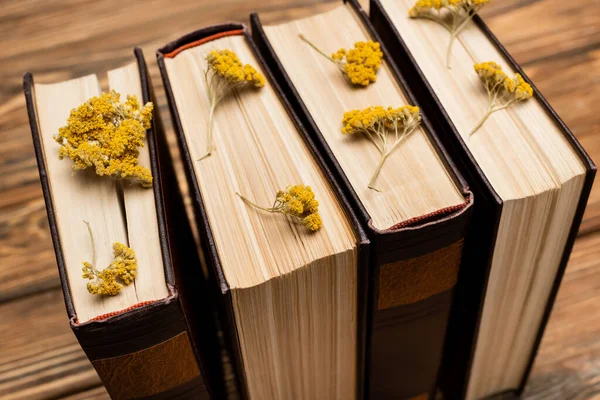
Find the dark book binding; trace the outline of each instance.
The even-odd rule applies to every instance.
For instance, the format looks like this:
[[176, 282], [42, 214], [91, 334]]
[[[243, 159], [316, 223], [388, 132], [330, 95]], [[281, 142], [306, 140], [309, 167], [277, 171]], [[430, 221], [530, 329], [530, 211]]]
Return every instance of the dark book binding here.
[[[356, 194], [269, 42], [257, 14], [253, 13], [251, 17], [252, 36], [287, 99], [297, 112], [309, 136], [313, 140], [331, 172], [331, 179], [340, 183], [344, 193], [366, 231], [371, 243], [371, 257], [368, 275], [367, 316], [364, 328], [367, 340], [364, 370], [364, 392], [359, 396], [377, 399], [404, 399], [416, 396], [432, 397], [439, 368], [453, 290], [462, 256], [463, 240], [471, 215], [473, 197], [468, 186], [444, 148], [438, 136], [444, 136], [444, 130], [435, 131], [424, 113], [422, 126], [465, 199], [463, 204], [434, 212], [398, 224], [387, 230], [377, 230], [370, 222], [371, 218]], [[381, 43], [385, 59], [408, 101], [414, 105], [419, 105], [400, 71], [391, 63], [387, 48]], [[354, 10], [373, 40], [381, 42], [364, 11], [356, 1], [346, 1]]]
[[[82, 348], [96, 370], [112, 399], [146, 398], [151, 399], [209, 399], [209, 392], [216, 398], [222, 393], [217, 338], [203, 277], [199, 272], [200, 262], [172, 165], [166, 140], [156, 107], [151, 127], [146, 132], [152, 174], [154, 178], [153, 187], [163, 265], [169, 296], [160, 300], [140, 303], [120, 311], [98, 316], [87, 322], [79, 323], [72, 300], [49, 184], [38, 124], [33, 75], [26, 73], [23, 84], [33, 141], [60, 278], [70, 325]], [[141, 49], [136, 48], [134, 53], [139, 69], [144, 104], [154, 100], [146, 64]], [[195, 304], [194, 313], [190, 312], [192, 300]]]
[[[473, 221], [465, 241], [465, 259], [461, 267], [449, 324], [446, 344], [439, 383], [446, 399], [463, 399], [466, 393], [483, 305], [503, 202], [493, 188], [464, 142], [413, 56], [381, 4], [378, 0], [370, 0], [370, 19], [386, 46], [393, 51], [394, 62], [409, 80], [421, 104], [425, 106], [427, 114], [434, 117], [431, 122], [436, 129], [448, 132], [441, 139], [468, 182], [477, 199], [473, 213]], [[476, 15], [473, 21], [501, 53], [507, 63], [531, 85], [534, 91], [534, 98], [539, 102], [579, 155], [587, 171], [583, 188], [555, 281], [552, 288], [526, 370], [519, 386], [505, 394], [519, 396], [524, 390], [559, 288], [584, 212], [596, 172], [595, 166], [575, 137], [517, 63], [488, 28], [480, 17]]]
[[317, 148], [316, 144], [306, 132], [304, 127], [273, 76], [244, 24], [228, 23], [208, 27], [192, 32], [160, 48], [157, 52], [157, 60], [162, 77], [185, 170], [193, 201], [197, 226], [199, 231], [201, 250], [210, 275], [210, 279], [217, 303], [225, 340], [226, 351], [230, 354], [235, 377], [235, 384], [238, 394], [243, 398], [249, 398], [242, 366], [243, 364], [232, 303], [232, 294], [223, 272], [197, 179], [194, 172], [193, 163], [185, 138], [184, 133], [164, 59], [175, 55], [180, 51], [224, 36], [235, 35], [242, 35], [253, 53], [265, 76], [267, 83], [273, 87], [294, 125], [330, 184], [352, 227], [357, 238], [358, 260], [358, 326], [357, 355], [359, 362], [357, 372], [358, 392], [362, 393], [361, 378], [364, 374], [361, 368], [364, 364], [365, 332], [360, 329], [364, 324], [367, 314], [365, 296], [366, 298], [369, 251], [368, 239], [355, 213], [338, 182], [333, 177], [333, 173]]

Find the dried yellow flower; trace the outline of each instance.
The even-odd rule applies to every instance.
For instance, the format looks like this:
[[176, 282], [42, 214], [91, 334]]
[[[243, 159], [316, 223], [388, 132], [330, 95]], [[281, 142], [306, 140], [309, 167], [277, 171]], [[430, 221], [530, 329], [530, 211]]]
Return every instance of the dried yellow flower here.
[[509, 78], [506, 73], [502, 70], [501, 66], [494, 62], [484, 62], [473, 65], [475, 70], [485, 87], [488, 93], [488, 109], [478, 124], [474, 127], [470, 133], [471, 136], [480, 128], [491, 114], [504, 109], [516, 102], [531, 98], [533, 94], [533, 89], [523, 78], [518, 72], [513, 79]]
[[258, 209], [273, 213], [280, 213], [291, 216], [311, 231], [316, 231], [320, 229], [322, 225], [322, 220], [318, 211], [319, 203], [316, 199], [315, 195], [310, 186], [299, 185], [289, 186], [285, 190], [281, 190], [276, 193], [275, 201], [271, 207], [262, 207], [255, 204], [237, 192], [237, 195], [246, 203]]
[[116, 179], [125, 179], [139, 183], [145, 187], [152, 187], [152, 176], [150, 170], [138, 164], [139, 147], [142, 147], [146, 129], [150, 127], [152, 116], [153, 104], [149, 102], [141, 108], [136, 96], [127, 96], [126, 102], [121, 102], [119, 93], [112, 91], [97, 97], [93, 97], [77, 108], [72, 110], [65, 126], [60, 128], [58, 134], [53, 138], [60, 144], [59, 153], [59, 159], [70, 158], [73, 162], [73, 172], [93, 167], [98, 176], [109, 176]]
[[[123, 287], [123, 285], [127, 286], [134, 282], [137, 272], [137, 261], [135, 253], [132, 249], [121, 243], [117, 242], [113, 243], [113, 259], [110, 265], [106, 269], [99, 271], [95, 268], [96, 260], [96, 253], [95, 244], [91, 228], [88, 222], [84, 221], [86, 225], [91, 240], [93, 252], [92, 263], [87, 262], [83, 262], [82, 274], [82, 278], [95, 281], [87, 284], [88, 293], [113, 296], [119, 294]], [[118, 278], [122, 283], [117, 282]]]
[[334, 63], [353, 85], [362, 86], [366, 86], [376, 81], [376, 72], [381, 68], [383, 54], [380, 49], [380, 43], [371, 41], [362, 42], [356, 42], [353, 49], [347, 50], [343, 48], [329, 56], [318, 48], [303, 35], [301, 33], [299, 37], [307, 43], [320, 54]]
[[[371, 189], [379, 191], [375, 186], [375, 182], [386, 160], [404, 139], [410, 135], [419, 125], [421, 120], [420, 112], [418, 107], [410, 105], [406, 105], [398, 108], [374, 106], [361, 110], [352, 110], [345, 113], [342, 120], [343, 126], [341, 133], [349, 135], [362, 134], [373, 143], [381, 155], [381, 158], [371, 179], [368, 186]], [[388, 141], [389, 134], [393, 134], [393, 140]]]
[[261, 88], [265, 85], [265, 77], [249, 64], [243, 65], [234, 51], [226, 49], [224, 50], [212, 50], [206, 57], [208, 67], [205, 72], [205, 79], [208, 91], [210, 102], [210, 108], [207, 139], [207, 153], [198, 160], [201, 160], [210, 156], [213, 150], [213, 119], [216, 106], [225, 96], [237, 88], [248, 87]]
[[492, 0], [418, 0], [415, 4], [409, 11], [410, 18], [422, 18], [431, 20], [440, 24], [448, 30], [451, 36], [446, 55], [446, 65], [450, 70], [450, 60], [452, 45], [458, 34], [482, 7], [489, 3]]

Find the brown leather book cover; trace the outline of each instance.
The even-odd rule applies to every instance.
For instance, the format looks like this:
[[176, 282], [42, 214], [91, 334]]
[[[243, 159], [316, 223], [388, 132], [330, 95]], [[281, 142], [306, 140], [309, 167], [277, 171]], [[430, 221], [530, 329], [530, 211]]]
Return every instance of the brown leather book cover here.
[[[359, 326], [363, 326], [367, 315], [365, 296], [367, 291], [369, 250], [369, 242], [356, 214], [355, 214], [338, 182], [334, 179], [327, 164], [318, 150], [315, 143], [307, 133], [291, 105], [283, 95], [282, 91], [265, 62], [245, 26], [241, 24], [231, 23], [207, 27], [188, 34], [164, 46], [157, 51], [157, 58], [167, 96], [188, 182], [192, 195], [202, 253], [211, 277], [212, 288], [218, 301], [219, 315], [224, 335], [226, 350], [231, 356], [231, 362], [235, 376], [236, 394], [244, 398], [249, 397], [242, 367], [243, 363], [233, 311], [231, 291], [224, 276], [214, 239], [198, 183], [193, 170], [193, 162], [184, 136], [184, 132], [175, 101], [164, 59], [176, 55], [180, 51], [223, 36], [234, 35], [243, 35], [247, 44], [255, 56], [269, 84], [274, 88], [292, 121], [320, 167], [328, 178], [330, 184], [356, 233], [358, 248], [358, 318]], [[358, 391], [362, 393], [361, 381], [364, 373], [361, 369], [365, 352], [364, 348], [366, 339], [365, 332], [359, 330], [357, 352], [360, 366], [357, 370]]]
[[[79, 322], [73, 303], [66, 273], [65, 264], [49, 185], [40, 136], [35, 98], [35, 88], [32, 74], [28, 73], [24, 76], [24, 91], [45, 203], [70, 325], [84, 351], [113, 399], [149, 398], [156, 399], [209, 399], [209, 392], [216, 398], [221, 398], [223, 393], [217, 337], [203, 276], [198, 273], [200, 262], [172, 165], [168, 148], [156, 107], [154, 112], [153, 125], [146, 132], [150, 157], [156, 213], [147, 217], [157, 219], [164, 272], [169, 292], [168, 297], [156, 301], [140, 303], [120, 311], [98, 316], [84, 323]], [[154, 100], [146, 65], [141, 49], [136, 48], [134, 54], [138, 65], [144, 103]], [[194, 301], [194, 312], [189, 312]]]
[[[391, 50], [394, 61], [408, 79], [417, 97], [430, 116], [434, 116], [431, 122], [438, 129], [445, 130], [448, 134], [441, 138], [460, 170], [464, 175], [477, 199], [473, 213], [473, 221], [465, 241], [465, 257], [459, 274], [454, 303], [452, 309], [439, 383], [446, 399], [463, 399], [466, 392], [480, 319], [503, 203], [468, 149], [402, 38], [378, 0], [370, 0], [370, 19], [386, 46]], [[546, 325], [580, 225], [595, 175], [596, 167], [571, 132], [520, 67], [480, 18], [476, 15], [473, 20], [515, 71], [521, 74], [534, 90], [534, 96], [553, 120], [579, 155], [587, 171], [584, 185], [555, 281], [550, 294], [525, 373], [519, 386], [499, 396], [520, 396], [526, 385]]]
[[[386, 399], [433, 398], [452, 297], [463, 252], [463, 239], [471, 214], [473, 197], [468, 187], [442, 145], [438, 135], [443, 136], [444, 130], [434, 130], [425, 113], [422, 124], [447, 169], [464, 196], [463, 204], [409, 220], [382, 231], [373, 227], [368, 213], [359, 199], [273, 49], [256, 14], [251, 14], [251, 25], [253, 38], [286, 97], [296, 110], [310, 137], [315, 143], [331, 171], [331, 179], [339, 182], [345, 194], [364, 227], [371, 242], [371, 256], [368, 273], [367, 312], [364, 328], [367, 339], [363, 370], [364, 390], [360, 398]], [[403, 76], [393, 64], [389, 63], [389, 53], [382, 42], [384, 57], [409, 102], [418, 105]], [[356, 1], [347, 1], [364, 25], [374, 41], [381, 41], [370, 23], [366, 14]]]

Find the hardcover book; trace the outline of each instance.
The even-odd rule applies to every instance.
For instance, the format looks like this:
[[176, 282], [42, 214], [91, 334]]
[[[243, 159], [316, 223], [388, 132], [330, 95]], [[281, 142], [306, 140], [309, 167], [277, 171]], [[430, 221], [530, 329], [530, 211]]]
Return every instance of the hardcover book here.
[[157, 56], [193, 200], [203, 255], [211, 275], [226, 345], [237, 380], [239, 393], [243, 398], [266, 399], [355, 398], [360, 390], [361, 358], [364, 353], [363, 311], [368, 255], [368, 241], [345, 197], [288, 103], [280, 95], [280, 89], [270, 74], [243, 25], [223, 24], [195, 31], [160, 48]]
[[[89, 139], [78, 151], [59, 158], [59, 148], [66, 148], [74, 143], [75, 138], [57, 140], [59, 133], [88, 131], [90, 135], [103, 129], [102, 120], [91, 118], [105, 97], [100, 97], [100, 85], [96, 75], [50, 84], [34, 83], [32, 74], [24, 76], [24, 91], [39, 171], [69, 322], [81, 346], [97, 372], [111, 397], [115, 399], [154, 398], [209, 398], [209, 389], [215, 397], [222, 398], [220, 357], [212, 312], [200, 268], [199, 258], [174, 175], [165, 138], [155, 112], [139, 152], [139, 166], [150, 174], [151, 188], [96, 174], [89, 170], [75, 171], [67, 157], [92, 153], [104, 144]], [[116, 94], [137, 96], [124, 107], [137, 107], [132, 103], [146, 104], [152, 100], [150, 83], [141, 49], [136, 49], [134, 62], [107, 72], [112, 97]], [[122, 268], [131, 268], [132, 257], [137, 263], [137, 270], [130, 270], [118, 280], [110, 272], [123, 273]], [[108, 124], [111, 130], [120, 125], [118, 116]], [[140, 111], [132, 111], [134, 117], [140, 118]], [[102, 273], [98, 269], [110, 264]], [[194, 302], [194, 313], [189, 311]]]
[[477, 199], [472, 227], [465, 241], [466, 258], [460, 273], [453, 306], [440, 381], [445, 397], [451, 399], [477, 399], [504, 393], [519, 395], [523, 391], [555, 299], [582, 217], [596, 171], [595, 166], [572, 134], [519, 66], [476, 14], [484, 2], [463, 2], [462, 8], [446, 5], [434, 10], [429, 5], [411, 0], [371, 0], [370, 18], [403, 73], [408, 79], [429, 115], [437, 116], [431, 124], [449, 133], [442, 140], [468, 181]]
[[[325, 13], [277, 25], [263, 26], [256, 14], [251, 15], [251, 27], [254, 40], [286, 97], [296, 110], [309, 135], [326, 161], [333, 180], [338, 181], [371, 241], [371, 257], [368, 274], [367, 316], [364, 328], [367, 339], [364, 367], [364, 396], [379, 399], [398, 399], [416, 396], [428, 397], [434, 393], [452, 297], [463, 249], [463, 240], [473, 200], [469, 189], [438, 139], [445, 131], [432, 128], [426, 113], [421, 113], [414, 125], [418, 105], [404, 78], [388, 59], [388, 52], [371, 26], [365, 13], [356, 2], [346, 2]], [[358, 58], [374, 65], [381, 56], [384, 62], [369, 75], [365, 68], [352, 66]], [[350, 137], [354, 128], [361, 129], [368, 125], [363, 137]], [[399, 113], [404, 124], [399, 132], [396, 117]], [[381, 117], [380, 123], [371, 121]]]

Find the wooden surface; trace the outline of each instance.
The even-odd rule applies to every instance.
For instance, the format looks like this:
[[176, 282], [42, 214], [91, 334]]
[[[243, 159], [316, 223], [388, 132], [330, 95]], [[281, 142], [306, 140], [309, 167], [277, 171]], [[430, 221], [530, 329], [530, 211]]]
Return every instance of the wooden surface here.
[[[0, 2], [0, 33], [4, 43], [0, 60], [0, 399], [66, 398], [73, 399], [107, 398], [106, 393], [91, 365], [79, 347], [67, 323], [30, 134], [22, 89], [22, 76], [25, 71], [33, 72], [37, 82], [53, 82], [117, 67], [132, 60], [132, 48], [138, 44], [144, 49], [159, 99], [160, 112], [173, 139], [165, 98], [155, 61], [155, 49], [178, 36], [205, 25], [234, 20], [245, 22], [253, 9], [260, 12], [265, 22], [301, 17], [330, 6], [312, 0], [234, 1], [115, 1], [75, 0], [54, 2], [24, 0]], [[593, 159], [600, 161], [600, 0], [495, 0], [481, 13], [485, 20], [529, 75], [579, 139]], [[600, 187], [597, 183], [592, 193], [581, 229], [525, 395], [529, 399], [583, 399], [600, 398]]]

